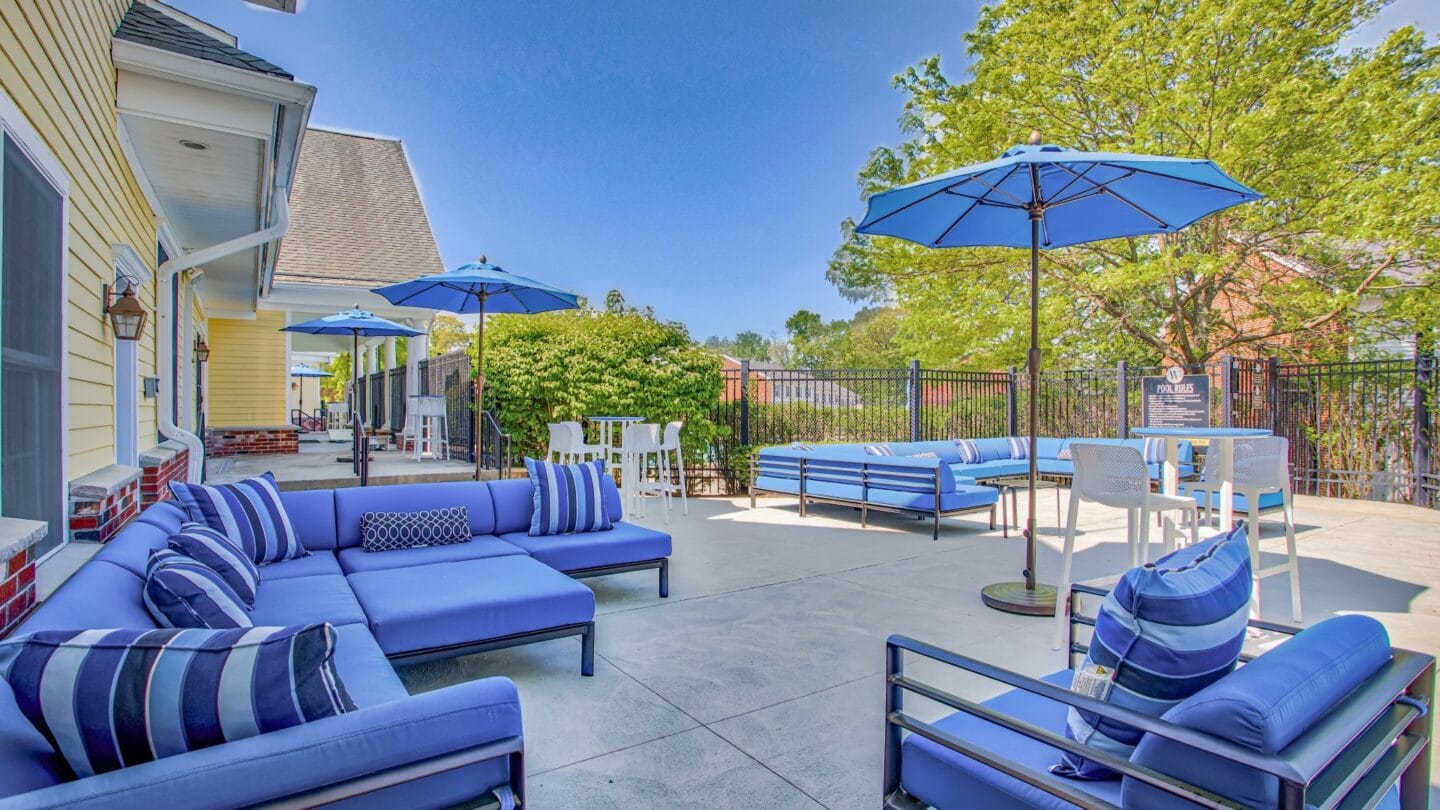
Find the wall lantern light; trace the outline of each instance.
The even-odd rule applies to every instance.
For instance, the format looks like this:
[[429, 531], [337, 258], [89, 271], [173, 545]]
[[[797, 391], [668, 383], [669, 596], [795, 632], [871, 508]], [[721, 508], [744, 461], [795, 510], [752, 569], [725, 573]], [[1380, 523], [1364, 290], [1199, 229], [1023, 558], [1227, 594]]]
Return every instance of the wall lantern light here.
[[143, 328], [148, 314], [135, 295], [133, 284], [128, 285], [122, 293], [115, 294], [112, 302], [111, 286], [107, 284], [102, 286], [102, 303], [105, 307], [104, 312], [109, 319], [118, 340], [138, 341], [143, 333]]
[[204, 364], [208, 361], [210, 350], [206, 342], [197, 334], [193, 351], [197, 361]]

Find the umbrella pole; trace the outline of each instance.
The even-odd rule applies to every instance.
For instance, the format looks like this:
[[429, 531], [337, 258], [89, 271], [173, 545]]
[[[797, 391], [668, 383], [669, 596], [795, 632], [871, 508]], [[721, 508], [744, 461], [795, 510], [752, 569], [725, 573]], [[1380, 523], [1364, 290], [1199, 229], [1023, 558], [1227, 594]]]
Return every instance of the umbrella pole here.
[[988, 585], [982, 591], [982, 601], [991, 608], [1006, 612], [1028, 615], [1054, 615], [1056, 608], [1056, 590], [1053, 586], [1037, 585], [1035, 578], [1036, 558], [1036, 512], [1038, 392], [1041, 356], [1038, 337], [1039, 277], [1039, 231], [1043, 210], [1031, 209], [1030, 216], [1032, 242], [1029, 273], [1030, 277], [1030, 345], [1027, 360], [1029, 386], [1028, 407], [1028, 511], [1025, 531], [1026, 555], [1023, 582], [1007, 582]]
[[361, 440], [356, 429], [356, 418], [360, 410], [360, 404], [361, 388], [359, 380], [358, 356], [358, 329], [352, 329], [352, 353], [351, 357], [352, 371], [352, 388], [350, 422], [349, 426], [352, 431], [352, 472], [359, 476], [360, 464]]
[[483, 370], [483, 339], [486, 293], [477, 293], [479, 317], [477, 327], [476, 349], [477, 349], [475, 388], [475, 402], [476, 408], [474, 437], [475, 481], [481, 480], [482, 461], [481, 448], [484, 423], [483, 396], [484, 379]]

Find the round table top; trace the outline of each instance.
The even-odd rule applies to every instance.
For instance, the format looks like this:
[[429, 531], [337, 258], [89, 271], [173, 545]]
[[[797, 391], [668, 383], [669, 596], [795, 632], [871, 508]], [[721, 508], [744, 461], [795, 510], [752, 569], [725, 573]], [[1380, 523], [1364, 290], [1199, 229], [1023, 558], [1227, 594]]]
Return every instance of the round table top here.
[[1272, 431], [1267, 429], [1248, 428], [1153, 428], [1137, 427], [1130, 430], [1131, 434], [1142, 437], [1202, 439], [1249, 438], [1274, 435]]
[[645, 417], [635, 416], [587, 416], [586, 419], [593, 422], [634, 422], [643, 421]]

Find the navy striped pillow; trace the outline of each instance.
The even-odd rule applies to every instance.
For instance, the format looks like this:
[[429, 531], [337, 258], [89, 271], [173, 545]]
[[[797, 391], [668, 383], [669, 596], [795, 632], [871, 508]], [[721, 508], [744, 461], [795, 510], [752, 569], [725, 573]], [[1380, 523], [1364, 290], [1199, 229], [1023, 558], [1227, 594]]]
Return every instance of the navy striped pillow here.
[[[1155, 717], [1233, 671], [1245, 639], [1252, 590], [1251, 565], [1244, 523], [1229, 532], [1164, 556], [1151, 565], [1130, 569], [1106, 598], [1099, 610], [1085, 666], [1099, 664], [1115, 674], [1107, 702]], [[1127, 758], [1143, 734], [1138, 729], [1101, 718], [1093, 713], [1069, 709], [1066, 735], [1088, 746]], [[1113, 778], [1119, 775], [1093, 762], [1067, 753], [1052, 771], [1060, 775], [1083, 779]]]
[[260, 576], [257, 568], [242, 550], [218, 532], [198, 523], [188, 522], [181, 525], [179, 532], [169, 537], [168, 542], [169, 547], [209, 567], [223, 578], [246, 608], [253, 610]]
[[247, 608], [221, 575], [201, 562], [169, 548], [151, 551], [141, 598], [147, 609], [160, 627], [175, 628], [204, 628], [213, 629], [246, 628], [253, 626]]
[[283, 506], [273, 475], [268, 473], [232, 484], [211, 486], [170, 481], [171, 491], [192, 520], [220, 532], [245, 551], [252, 561], [259, 565], [307, 556], [309, 552], [302, 546]]
[[955, 439], [955, 443], [960, 462], [966, 464], [977, 464], [981, 462], [982, 458], [981, 453], [975, 441], [967, 439]]
[[336, 631], [329, 624], [281, 628], [263, 627], [224, 630], [122, 629], [44, 631], [0, 642], [0, 676], [6, 680], [22, 713], [65, 759], [77, 776], [84, 777], [342, 714], [356, 708], [333, 665]]
[[613, 526], [604, 503], [602, 481], [606, 476], [604, 460], [568, 465], [555, 464], [526, 457], [525, 462], [532, 486], [534, 508], [529, 532], [529, 536], [539, 536], [610, 530]]
[[1017, 460], [1024, 460], [1029, 458], [1029, 441], [1028, 437], [1010, 437], [1007, 439], [1009, 448], [1010, 458]]

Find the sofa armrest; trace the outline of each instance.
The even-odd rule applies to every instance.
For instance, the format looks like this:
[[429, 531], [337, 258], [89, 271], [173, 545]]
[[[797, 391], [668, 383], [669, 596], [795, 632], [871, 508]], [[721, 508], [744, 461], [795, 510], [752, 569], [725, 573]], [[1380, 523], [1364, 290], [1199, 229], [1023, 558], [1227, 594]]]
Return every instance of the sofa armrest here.
[[[523, 747], [520, 708], [516, 688], [508, 678], [492, 677], [442, 689], [230, 743], [174, 756], [0, 800], [0, 808], [95, 807], [152, 810], [171, 807], [218, 808], [282, 802], [290, 798], [297, 806], [318, 804], [504, 756], [514, 756], [510, 763], [517, 764]], [[519, 787], [524, 775], [511, 769], [509, 785]], [[500, 785], [475, 784], [476, 798]]]

